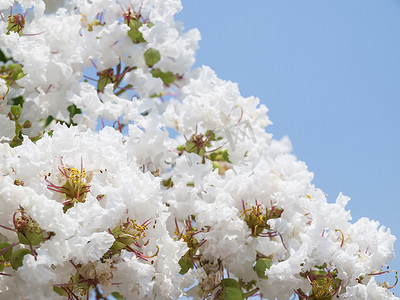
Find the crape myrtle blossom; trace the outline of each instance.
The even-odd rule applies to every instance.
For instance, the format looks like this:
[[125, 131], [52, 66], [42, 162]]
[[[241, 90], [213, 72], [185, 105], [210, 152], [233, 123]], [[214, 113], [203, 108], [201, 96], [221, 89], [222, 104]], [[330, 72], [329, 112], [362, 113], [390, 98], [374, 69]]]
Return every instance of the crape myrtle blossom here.
[[[88, 299], [92, 293], [98, 299], [110, 295], [118, 299], [177, 299], [182, 296], [198, 299], [244, 299], [252, 296], [270, 299], [287, 299], [294, 295], [301, 299], [398, 299], [390, 291], [398, 277], [387, 266], [394, 257], [394, 236], [383, 226], [366, 218], [353, 221], [346, 205], [350, 199], [340, 193], [334, 203], [328, 203], [324, 193], [312, 184], [313, 176], [305, 164], [292, 155], [290, 139], [275, 140], [265, 130], [270, 123], [266, 109], [255, 97], [241, 97], [237, 84], [219, 79], [211, 67], [192, 68], [200, 35], [197, 30], [184, 31], [183, 25], [175, 21], [173, 16], [183, 8], [179, 0], [93, 1], [37, 1], [1, 1], [0, 49], [0, 299]], [[393, 273], [393, 282], [380, 282], [379, 274]], [[99, 118], [103, 125], [102, 131], [94, 131]]]
[[[83, 268], [88, 264], [108, 264], [108, 272], [112, 272], [105, 284], [110, 286], [119, 279], [128, 286], [120, 286], [130, 295], [151, 295], [154, 283], [152, 279], [160, 263], [163, 267], [163, 272], [168, 273], [170, 263], [174, 274], [179, 272], [179, 253], [184, 254], [185, 244], [173, 241], [166, 229], [165, 223], [168, 213], [162, 202], [159, 179], [147, 172], [143, 173], [138, 167], [133, 157], [128, 157], [127, 148], [123, 146], [121, 134], [113, 129], [108, 127], [98, 133], [78, 131], [76, 127], [69, 127], [57, 125], [52, 137], [46, 136], [34, 144], [27, 138], [20, 147], [2, 151], [1, 199], [5, 201], [1, 216], [3, 226], [12, 228], [14, 212], [21, 206], [24, 210], [42, 229], [53, 233], [51, 238], [40, 244], [40, 248], [36, 250], [38, 259], [31, 255], [25, 256], [23, 265], [18, 270], [25, 285], [32, 286], [21, 291], [21, 296], [33, 297], [32, 290], [36, 293], [34, 298], [58, 296], [52, 291], [55, 284], [67, 283], [75, 272], [74, 267]], [[65, 211], [67, 197], [63, 194], [68, 188], [63, 170], [70, 170], [86, 175], [81, 184], [87, 185], [87, 191], [81, 190], [85, 197]], [[118, 235], [113, 235], [111, 230], [123, 225], [130, 218], [131, 223], [130, 235], [135, 235], [134, 246], [123, 250], [118, 257], [107, 252], [118, 239]], [[172, 279], [169, 284], [163, 281], [156, 288], [161, 290], [169, 285], [168, 293], [179, 296]], [[9, 242], [17, 242], [18, 238], [14, 231], [8, 230], [3, 233]], [[2, 281], [2, 293], [6, 290], [11, 295], [15, 295], [16, 290], [7, 290], [7, 281]], [[127, 273], [139, 273], [140, 277], [134, 280], [130, 277], [122, 279]], [[184, 279], [175, 276], [178, 283]], [[9, 281], [11, 277], [1, 276]], [[36, 276], [39, 269], [41, 276]], [[165, 263], [161, 258], [165, 255]], [[114, 291], [119, 288], [115, 284]], [[2, 148], [10, 147], [3, 144]], [[94, 273], [91, 278], [99, 275]]]

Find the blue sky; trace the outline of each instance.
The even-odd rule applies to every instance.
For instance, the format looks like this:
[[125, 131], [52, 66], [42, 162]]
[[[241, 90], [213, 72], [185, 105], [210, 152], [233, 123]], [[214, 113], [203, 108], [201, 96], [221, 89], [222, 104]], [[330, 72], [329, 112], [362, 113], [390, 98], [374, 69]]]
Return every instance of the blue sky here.
[[[287, 134], [293, 143], [294, 153], [299, 159], [304, 161], [315, 175], [314, 184], [328, 194], [328, 200], [333, 203], [340, 191], [352, 198], [347, 208], [351, 210], [353, 221], [365, 216], [391, 228], [393, 234], [400, 238], [400, 155], [400, 127], [399, 123], [400, 103], [400, 0], [386, 0], [288, 1], [254, 0], [250, 1], [212, 0], [183, 0], [184, 10], [174, 18], [183, 21], [186, 30], [197, 27], [202, 35], [195, 66], [210, 65], [220, 78], [237, 82], [243, 96], [255, 95], [270, 109], [269, 117], [275, 123], [267, 129], [278, 139]], [[398, 257], [389, 266], [400, 271], [400, 257]], [[394, 283], [394, 274], [388, 277], [377, 277], [378, 281], [389, 280], [390, 284]], [[391, 290], [400, 297], [400, 284]], [[400, 256], [400, 241], [396, 242], [396, 254]]]

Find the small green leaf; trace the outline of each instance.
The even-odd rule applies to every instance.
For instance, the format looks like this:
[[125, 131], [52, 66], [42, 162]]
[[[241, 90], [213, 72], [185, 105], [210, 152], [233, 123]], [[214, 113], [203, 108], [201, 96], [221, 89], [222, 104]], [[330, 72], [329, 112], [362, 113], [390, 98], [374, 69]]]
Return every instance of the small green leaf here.
[[228, 149], [226, 149], [222, 151], [222, 155], [223, 161], [225, 161], [231, 163], [231, 161], [229, 159], [229, 154], [227, 150]]
[[10, 59], [7, 58], [3, 52], [3, 51], [0, 50], [0, 61], [4, 63], [5, 63]]
[[187, 273], [189, 269], [193, 269], [194, 267], [194, 266], [188, 254], [190, 252], [185, 252], [187, 253], [183, 256], [181, 258], [178, 263], [181, 267], [180, 274], [183, 275]]
[[162, 96], [162, 93], [159, 94], [155, 93], [151, 95], [150, 94], [150, 98], [158, 98]]
[[5, 266], [5, 260], [3, 255], [1, 255], [0, 258], [0, 272], [2, 272], [4, 270]]
[[70, 116], [71, 118], [77, 114], [81, 114], [82, 113], [81, 109], [77, 108], [78, 107], [74, 104], [73, 104], [67, 107], [68, 112], [69, 110]]
[[23, 107], [24, 100], [22, 96], [17, 96], [19, 97], [15, 97], [11, 99], [11, 100], [14, 106], [15, 105], [21, 105], [19, 106]]
[[234, 288], [241, 289], [241, 287], [239, 283], [239, 282], [234, 279], [230, 278], [227, 278], [223, 279], [223, 280], [221, 284], [222, 287], [230, 287]]
[[160, 78], [166, 86], [172, 83], [176, 80], [177, 76], [177, 75], [169, 71], [167, 72], [163, 72], [159, 69], [154, 69], [149, 72], [156, 78]]
[[142, 25], [140, 22], [134, 19], [131, 19], [129, 22], [128, 27], [129, 25], [130, 29], [128, 32], [128, 35], [131, 39], [133, 43], [137, 44], [146, 42], [142, 34], [139, 30], [139, 29]]
[[243, 300], [243, 294], [242, 290], [237, 288], [231, 287], [227, 287], [219, 294], [218, 295], [217, 299], [222, 300]]
[[23, 259], [25, 255], [31, 254], [31, 251], [28, 249], [19, 249], [15, 251], [14, 251], [11, 256], [10, 259], [10, 263], [12, 267], [16, 270], [23, 265]]
[[227, 151], [227, 149], [223, 150], [221, 150], [213, 152], [210, 155], [210, 160], [213, 161], [223, 161], [231, 163], [229, 159], [229, 155]]
[[268, 258], [262, 258], [258, 259], [254, 267], [255, 270], [259, 278], [266, 279], [268, 279], [268, 275], [267, 277], [265, 274], [266, 269], [270, 269], [270, 268], [272, 264], [272, 260]]
[[73, 117], [78, 114], [82, 114], [82, 112], [80, 108], [76, 108], [78, 107], [74, 104], [73, 104], [67, 107], [68, 112], [69, 110], [70, 125], [76, 125], [73, 121]]
[[44, 127], [47, 127], [49, 124], [50, 126], [50, 124], [54, 119], [54, 117], [50, 115], [46, 118], [45, 122]]
[[123, 300], [125, 299], [124, 296], [123, 297], [120, 293], [116, 292], [112, 292], [111, 295], [118, 300]]
[[23, 234], [19, 232], [17, 234], [19, 243], [26, 245], [29, 245], [30, 243], [26, 236]]
[[208, 139], [209, 141], [213, 141], [217, 140], [215, 138], [215, 133], [211, 130], [207, 130], [205, 135]]
[[2, 249], [8, 248], [10, 245], [9, 243], [6, 242], [0, 243], [0, 253], [2, 253], [2, 255], [7, 262], [10, 258], [12, 253], [12, 248], [11, 248], [5, 252], [3, 253]]
[[43, 241], [43, 234], [40, 230], [40, 232], [29, 232], [25, 234], [26, 237], [29, 241], [31, 245], [37, 245], [41, 242]]
[[99, 77], [98, 83], [97, 85], [97, 89], [99, 92], [103, 92], [104, 89], [107, 84], [112, 83], [112, 79], [110, 77], [106, 76], [101, 76], [103, 77]]
[[59, 294], [59, 295], [68, 297], [69, 296], [65, 289], [62, 288], [57, 286], [53, 286], [53, 291]]
[[152, 48], [148, 48], [144, 53], [144, 55], [145, 61], [148, 67], [152, 67], [154, 65], [158, 62], [159, 62], [161, 58], [160, 53], [158, 50]]

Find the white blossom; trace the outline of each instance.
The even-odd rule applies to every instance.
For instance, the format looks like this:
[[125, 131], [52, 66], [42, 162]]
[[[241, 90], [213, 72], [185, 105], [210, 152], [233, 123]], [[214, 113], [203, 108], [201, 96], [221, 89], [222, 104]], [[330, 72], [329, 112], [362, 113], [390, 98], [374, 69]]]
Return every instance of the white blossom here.
[[[291, 152], [292, 147], [288, 136], [276, 141], [266, 130], [271, 123], [267, 114], [268, 109], [255, 97], [242, 97], [236, 83], [220, 79], [209, 66], [192, 69], [200, 35], [196, 28], [188, 31], [173, 16], [183, 8], [180, 0], [87, 1], [21, 1], [0, 1], [6, 22], [0, 22], [0, 49], [8, 61], [1, 63], [0, 97], [0, 295], [8, 299], [56, 299], [85, 297], [100, 285], [103, 294], [130, 299], [177, 299], [181, 297], [229, 299], [235, 295], [244, 298], [257, 293], [268, 299], [287, 299], [295, 292], [300, 298], [337, 297], [341, 299], [400, 299], [391, 294], [389, 282], [379, 283], [379, 275], [393, 272], [385, 268], [394, 257], [395, 238], [387, 228], [367, 218], [354, 221], [346, 206], [350, 198], [340, 193], [335, 202], [329, 204], [325, 194], [312, 183], [314, 176]], [[100, 121], [104, 129], [94, 131]], [[12, 16], [7, 10], [10, 6], [15, 10]]]

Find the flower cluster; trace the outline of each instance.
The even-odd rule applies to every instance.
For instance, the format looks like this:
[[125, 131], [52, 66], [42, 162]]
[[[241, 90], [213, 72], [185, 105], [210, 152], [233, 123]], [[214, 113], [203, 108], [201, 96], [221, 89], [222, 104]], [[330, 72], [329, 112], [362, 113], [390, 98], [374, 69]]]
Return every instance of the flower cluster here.
[[[173, 16], [182, 9], [180, 0], [107, 0], [93, 1], [7, 0], [0, 3], [0, 292], [3, 299], [87, 299], [94, 293], [99, 300], [110, 295], [117, 299], [177, 299], [182, 296], [198, 299], [244, 299], [254, 295], [270, 299], [287, 299], [293, 295], [303, 299], [398, 299], [390, 291], [394, 283], [379, 283], [379, 276], [394, 257], [394, 236], [377, 222], [364, 218], [352, 223], [350, 212], [345, 209], [349, 198], [340, 194], [334, 203], [328, 203], [325, 194], [312, 184], [313, 174], [291, 154], [289, 139], [275, 140], [265, 129], [270, 123], [266, 107], [255, 97], [242, 98], [235, 83], [222, 80], [207, 66], [192, 70], [200, 34], [196, 29], [185, 31]], [[104, 128], [95, 132], [98, 123]]]

